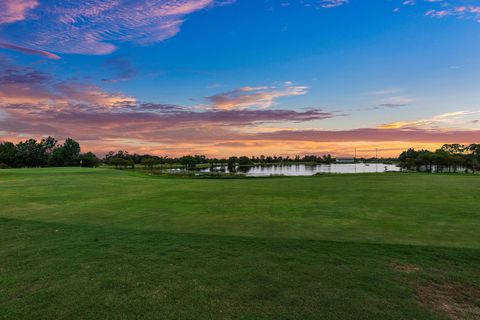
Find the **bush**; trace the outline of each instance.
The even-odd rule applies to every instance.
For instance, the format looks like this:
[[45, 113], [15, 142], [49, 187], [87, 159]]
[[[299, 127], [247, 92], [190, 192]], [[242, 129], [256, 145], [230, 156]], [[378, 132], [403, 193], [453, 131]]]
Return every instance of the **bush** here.
[[9, 169], [10, 167], [10, 166], [4, 163], [0, 163], [0, 169]]

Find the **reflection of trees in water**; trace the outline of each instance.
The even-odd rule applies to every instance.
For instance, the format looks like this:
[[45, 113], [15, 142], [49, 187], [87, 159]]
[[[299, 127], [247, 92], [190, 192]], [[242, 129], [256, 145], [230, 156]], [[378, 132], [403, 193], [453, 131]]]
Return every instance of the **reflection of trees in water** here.
[[[372, 173], [376, 172], [376, 166], [367, 164], [359, 164], [354, 165], [344, 164], [326, 164], [316, 165], [294, 164], [259, 165], [251, 166], [218, 166], [202, 169], [205, 172], [210, 172], [239, 174], [264, 176], [275, 175], [306, 176], [313, 175], [317, 173], [365, 173], [369, 172]], [[378, 164], [378, 172], [395, 171], [399, 171], [399, 168], [394, 165], [382, 164]]]
[[247, 166], [241, 166], [237, 168], [237, 170], [239, 173], [243, 173], [246, 174], [251, 171], [251, 167]]

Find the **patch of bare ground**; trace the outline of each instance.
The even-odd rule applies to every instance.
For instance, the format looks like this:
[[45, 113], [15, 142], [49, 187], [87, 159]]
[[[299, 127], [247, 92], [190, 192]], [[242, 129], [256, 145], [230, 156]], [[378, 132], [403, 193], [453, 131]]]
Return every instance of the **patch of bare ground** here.
[[389, 264], [392, 269], [398, 272], [405, 273], [412, 273], [416, 272], [421, 271], [421, 268], [415, 265], [406, 263], [402, 263], [394, 261], [393, 261]]
[[469, 287], [448, 283], [439, 284], [437, 283], [428, 283], [426, 284], [418, 284], [416, 287], [417, 299], [421, 305], [437, 313], [442, 313], [455, 320], [476, 320], [480, 319], [480, 288]]

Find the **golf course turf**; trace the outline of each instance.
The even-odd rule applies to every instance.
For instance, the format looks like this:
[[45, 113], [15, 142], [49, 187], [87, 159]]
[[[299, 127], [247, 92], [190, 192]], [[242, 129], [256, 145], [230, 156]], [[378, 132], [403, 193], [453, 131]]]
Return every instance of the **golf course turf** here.
[[110, 169], [58, 168], [0, 170], [0, 319], [371, 319], [480, 319], [480, 176], [469, 175], [399, 174], [333, 175], [302, 177], [226, 179], [170, 178]]

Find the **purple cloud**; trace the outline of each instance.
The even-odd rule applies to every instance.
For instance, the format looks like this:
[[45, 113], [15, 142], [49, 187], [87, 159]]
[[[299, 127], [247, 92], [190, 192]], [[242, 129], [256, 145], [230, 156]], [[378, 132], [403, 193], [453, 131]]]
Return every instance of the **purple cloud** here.
[[25, 134], [35, 137], [53, 135], [61, 139], [72, 136], [79, 140], [91, 150], [101, 152], [114, 148], [128, 148], [140, 152], [180, 154], [195, 152], [202, 153], [218, 154], [235, 152], [238, 147], [243, 152], [250, 149], [252, 154], [259, 154], [268, 150], [279, 150], [286, 151], [285, 146], [291, 146], [290, 153], [311, 152], [322, 146], [338, 150], [339, 145], [348, 142], [352, 144], [370, 142], [370, 145], [393, 143], [397, 148], [403, 148], [414, 143], [422, 144], [455, 142], [468, 143], [480, 140], [480, 130], [448, 130], [417, 128], [365, 128], [346, 130], [289, 130], [265, 127], [266, 131], [256, 126], [267, 123], [304, 122], [331, 118], [337, 115], [319, 110], [300, 111], [286, 110], [214, 110], [195, 112], [183, 107], [171, 105], [140, 104], [126, 105], [113, 109], [85, 104], [53, 106], [19, 104], [0, 106], [4, 114], [0, 120], [4, 140], [11, 137], [19, 139]]
[[74, 81], [58, 79], [54, 79], [51, 75], [31, 68], [14, 65], [7, 59], [0, 56], [0, 105], [23, 104], [29, 104], [57, 106], [58, 104], [73, 103], [82, 103], [97, 104], [110, 107], [114, 107], [117, 104], [134, 101], [134, 99], [118, 93], [110, 93], [105, 91], [97, 86], [91, 84]]
[[59, 60], [60, 58], [59, 56], [49, 52], [41, 50], [36, 50], [6, 43], [0, 42], [0, 48], [16, 51], [27, 54], [43, 56], [44, 57], [55, 60]]
[[358, 129], [331, 131], [326, 130], [280, 131], [269, 133], [258, 134], [256, 139], [267, 140], [283, 140], [288, 139], [296, 141], [314, 141], [333, 142], [356, 141], [373, 141], [380, 142], [403, 141], [430, 143], [468, 142], [473, 143], [480, 139], [480, 130], [455, 130], [457, 129], [447, 130], [418, 128], [414, 129], [411, 128], [407, 129], [397, 128], [393, 129], [371, 128], [360, 128]]
[[[229, 144], [234, 145], [260, 139], [255, 128], [260, 125], [290, 122], [304, 122], [327, 119], [338, 115], [320, 110], [297, 111], [291, 110], [223, 110], [192, 111], [187, 108], [171, 105], [147, 104], [127, 104], [114, 108], [85, 104], [63, 104], [53, 105], [16, 104], [14, 105], [0, 105], [0, 111], [3, 115], [0, 119], [0, 139], [18, 139], [23, 135], [37, 137], [53, 135], [58, 138], [75, 137], [91, 150], [98, 152], [104, 152], [118, 144], [122, 147], [147, 152], [159, 152], [154, 149], [161, 145], [163, 152], [180, 153], [198, 152], [203, 153], [223, 149]], [[222, 147], [213, 147], [222, 143], [227, 143]]]
[[38, 0], [2, 0], [0, 3], [0, 24], [15, 23], [13, 22], [21, 21], [25, 19], [28, 11], [35, 8], [38, 4]]

